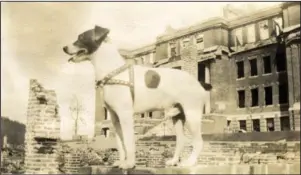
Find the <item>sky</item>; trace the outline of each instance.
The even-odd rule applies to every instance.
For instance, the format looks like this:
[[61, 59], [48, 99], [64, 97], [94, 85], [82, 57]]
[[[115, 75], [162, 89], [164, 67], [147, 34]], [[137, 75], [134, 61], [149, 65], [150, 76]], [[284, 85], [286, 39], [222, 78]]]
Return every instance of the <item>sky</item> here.
[[[75, 95], [82, 101], [85, 109], [82, 114], [86, 124], [81, 126], [79, 132], [85, 134], [92, 136], [94, 117], [94, 73], [92, 67], [89, 63], [73, 64], [67, 63], [68, 56], [63, 53], [62, 47], [73, 42], [81, 32], [99, 25], [110, 29], [110, 37], [115, 44], [121, 48], [126, 49], [131, 49], [139, 47], [143, 45], [155, 42], [155, 37], [165, 32], [165, 27], [169, 25], [174, 28], [179, 28], [191, 25], [210, 18], [222, 15], [222, 7], [226, 4], [231, 4], [237, 6], [247, 6], [244, 2], [152, 2], [33, 2], [16, 2], [12, 3], [1, 3], [1, 116], [5, 116], [11, 119], [26, 123], [29, 86], [29, 79], [36, 79], [47, 89], [52, 89], [56, 91], [58, 98], [58, 102], [60, 106], [59, 113], [61, 117], [61, 134], [62, 138], [70, 138], [73, 128], [69, 107], [72, 96]], [[264, 7], [276, 4], [269, 2], [256, 3], [258, 7]]]

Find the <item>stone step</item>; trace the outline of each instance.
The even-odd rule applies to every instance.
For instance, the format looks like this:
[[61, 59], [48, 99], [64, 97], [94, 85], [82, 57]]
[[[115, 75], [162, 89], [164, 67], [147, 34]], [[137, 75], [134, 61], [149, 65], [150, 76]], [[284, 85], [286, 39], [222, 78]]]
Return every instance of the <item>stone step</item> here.
[[[295, 164], [279, 164], [257, 165], [234, 165], [212, 166], [197, 166], [189, 168], [173, 167], [159, 168], [137, 167], [135, 169], [127, 171], [127, 174], [300, 174], [300, 162]], [[92, 166], [90, 167], [85, 167], [80, 169], [78, 173], [81, 174], [122, 174], [126, 173], [119, 169], [106, 166]]]

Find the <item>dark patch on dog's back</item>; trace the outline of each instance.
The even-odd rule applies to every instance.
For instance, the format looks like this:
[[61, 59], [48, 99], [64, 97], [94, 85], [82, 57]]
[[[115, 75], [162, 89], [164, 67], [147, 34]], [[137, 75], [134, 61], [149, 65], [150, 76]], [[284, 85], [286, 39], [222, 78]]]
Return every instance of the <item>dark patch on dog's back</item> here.
[[204, 82], [200, 82], [200, 83], [202, 86], [206, 91], [210, 91], [212, 89], [212, 85]]
[[146, 87], [151, 88], [153, 89], [158, 87], [160, 83], [160, 76], [156, 71], [152, 70], [148, 70], [145, 74], [144, 79], [145, 79], [145, 83]]

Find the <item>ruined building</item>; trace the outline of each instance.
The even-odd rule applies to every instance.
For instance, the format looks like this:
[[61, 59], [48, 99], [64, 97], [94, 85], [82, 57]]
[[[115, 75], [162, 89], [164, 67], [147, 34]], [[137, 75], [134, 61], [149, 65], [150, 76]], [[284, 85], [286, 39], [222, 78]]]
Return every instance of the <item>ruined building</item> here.
[[[187, 71], [200, 81], [210, 83], [213, 87], [210, 96], [210, 102], [206, 104], [204, 110], [205, 116], [226, 117], [228, 127], [233, 131], [244, 130], [248, 132], [258, 131], [259, 132], [293, 130], [300, 130], [300, 6], [299, 2], [286, 2], [275, 6], [249, 13], [235, 13], [227, 7], [224, 12], [225, 17], [212, 18], [197, 24], [179, 30], [168, 27], [165, 33], [157, 37], [155, 43], [133, 50], [120, 50], [126, 59], [135, 63], [155, 67], [168, 67]], [[140, 123], [151, 123], [148, 121], [155, 121], [151, 124], [156, 125], [162, 116], [161, 110], [138, 115]], [[111, 121], [104, 121], [105, 124]]]
[[58, 114], [58, 109], [57, 98], [54, 90], [47, 90], [36, 80], [32, 79], [30, 82], [30, 87], [28, 107], [27, 114], [27, 118], [25, 140], [25, 164], [26, 174], [56, 174], [60, 173], [58, 170], [59, 166], [58, 157], [58, 153], [60, 138], [60, 118]]

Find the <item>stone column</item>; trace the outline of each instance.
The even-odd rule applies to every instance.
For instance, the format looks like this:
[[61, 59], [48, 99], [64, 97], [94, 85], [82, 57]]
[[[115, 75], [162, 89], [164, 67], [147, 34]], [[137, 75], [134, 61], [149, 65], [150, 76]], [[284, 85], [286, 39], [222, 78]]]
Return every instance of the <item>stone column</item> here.
[[292, 111], [289, 111], [289, 116], [290, 126], [290, 130], [293, 131], [294, 129], [294, 116]]
[[295, 110], [293, 111], [294, 121], [294, 130], [296, 131], [300, 131], [300, 110]]
[[247, 116], [246, 123], [247, 132], [252, 132], [253, 130], [252, 116]]
[[294, 103], [299, 102], [300, 102], [300, 44], [293, 44], [290, 46], [292, 49], [292, 55], [291, 60], [292, 58], [293, 77], [293, 81], [294, 99]]
[[273, 96], [273, 104], [274, 106], [278, 106], [279, 102], [279, 84], [278, 83], [274, 83], [272, 84]]
[[277, 113], [276, 115], [275, 113], [274, 122], [275, 131], [281, 131], [281, 123], [280, 118]]
[[262, 115], [260, 118], [260, 131], [263, 132], [267, 132], [267, 124], [266, 120]]
[[231, 119], [230, 129], [234, 130], [235, 131], [239, 130], [239, 123], [237, 119], [235, 118], [234, 117], [232, 121]]
[[294, 94], [293, 79], [292, 58], [292, 49], [289, 47], [287, 47], [286, 50], [286, 56], [287, 72], [288, 89], [289, 106], [292, 107], [294, 102]]

